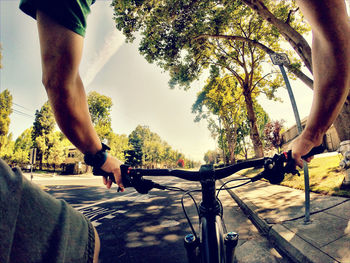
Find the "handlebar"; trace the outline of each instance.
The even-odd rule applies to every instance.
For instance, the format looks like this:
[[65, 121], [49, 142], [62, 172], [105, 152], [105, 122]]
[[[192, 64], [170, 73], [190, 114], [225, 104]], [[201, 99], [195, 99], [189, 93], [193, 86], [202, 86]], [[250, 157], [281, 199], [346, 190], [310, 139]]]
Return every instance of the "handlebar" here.
[[[195, 171], [164, 169], [145, 169], [133, 168], [127, 165], [121, 165], [121, 174], [124, 187], [134, 187], [139, 193], [146, 193], [153, 188], [165, 189], [165, 187], [143, 178], [143, 176], [172, 176], [191, 181], [200, 181], [204, 179], [209, 178], [216, 180], [225, 178], [243, 169], [255, 167], [261, 167], [265, 168], [262, 172], [250, 179], [253, 182], [263, 178], [267, 179], [271, 184], [278, 184], [282, 182], [286, 173], [299, 174], [296, 169], [295, 162], [292, 158], [291, 150], [280, 154], [276, 154], [272, 157], [268, 157], [246, 161], [222, 168], [215, 169], [211, 168], [209, 173], [207, 169], [200, 169], [199, 171]], [[115, 182], [113, 174], [104, 172], [101, 168], [94, 169], [92, 174], [104, 176], [114, 182]], [[314, 148], [306, 155], [302, 157], [304, 159], [323, 152], [326, 149], [321, 145]]]

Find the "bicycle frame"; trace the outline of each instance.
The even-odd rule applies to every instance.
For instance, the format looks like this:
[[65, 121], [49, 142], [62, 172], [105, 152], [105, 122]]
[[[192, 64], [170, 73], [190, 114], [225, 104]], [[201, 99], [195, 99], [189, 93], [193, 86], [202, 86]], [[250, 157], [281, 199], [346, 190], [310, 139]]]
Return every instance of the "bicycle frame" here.
[[[199, 172], [202, 189], [202, 201], [199, 207], [200, 237], [200, 258], [202, 263], [231, 263], [233, 256], [234, 246], [229, 246], [225, 257], [224, 236], [226, 229], [225, 225], [222, 219], [223, 215], [223, 211], [220, 202], [216, 196], [216, 190], [213, 166], [202, 166]], [[190, 262], [193, 261], [192, 256], [188, 256]], [[234, 240], [236, 245], [238, 240]], [[187, 249], [188, 253], [192, 252]], [[196, 250], [196, 247], [192, 248]]]
[[[174, 190], [158, 184], [150, 180], [143, 179], [143, 176], [173, 176], [190, 181], [200, 181], [201, 185], [202, 199], [199, 209], [200, 235], [200, 240], [196, 240], [196, 234], [189, 220], [193, 233], [185, 237], [185, 247], [187, 251], [189, 262], [198, 262], [198, 256], [196, 252], [198, 246], [200, 251], [200, 259], [202, 263], [232, 263], [234, 250], [238, 241], [238, 234], [233, 232], [227, 233], [225, 237], [226, 228], [223, 221], [223, 215], [222, 206], [216, 195], [216, 189], [215, 184], [216, 180], [224, 178], [242, 169], [259, 166], [263, 166], [264, 170], [252, 178], [248, 178], [248, 182], [253, 182], [263, 178], [267, 179], [273, 184], [279, 184], [283, 179], [285, 173], [290, 173], [297, 174], [298, 172], [295, 168], [295, 164], [290, 150], [288, 153], [276, 154], [272, 157], [268, 157], [239, 163], [234, 165], [214, 170], [213, 165], [207, 165], [201, 166], [199, 172], [179, 170], [157, 169], [133, 169], [126, 165], [120, 166], [124, 187], [134, 187], [140, 194], [146, 194], [150, 190], [154, 188], [165, 190]], [[101, 175], [115, 182], [114, 174], [104, 172], [100, 167], [94, 167], [93, 173], [96, 175]], [[310, 156], [323, 152], [325, 149], [321, 146], [312, 149], [308, 155], [301, 157], [306, 159]]]

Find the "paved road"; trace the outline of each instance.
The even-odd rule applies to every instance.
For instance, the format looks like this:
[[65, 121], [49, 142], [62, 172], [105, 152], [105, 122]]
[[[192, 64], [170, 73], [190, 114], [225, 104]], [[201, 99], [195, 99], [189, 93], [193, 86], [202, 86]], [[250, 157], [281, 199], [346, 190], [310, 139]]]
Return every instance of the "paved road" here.
[[[99, 232], [102, 245], [100, 256], [100, 262], [105, 263], [126, 262], [130, 263], [157, 262], [175, 263], [180, 262], [186, 262], [186, 257], [183, 245], [183, 237], [191, 231], [183, 214], [180, 201], [183, 193], [152, 190], [148, 195], [141, 195], [132, 189], [128, 189], [123, 193], [116, 193], [116, 188], [107, 191], [104, 187], [93, 186], [92, 182], [89, 186], [83, 186], [76, 182], [70, 183], [64, 180], [64, 186], [53, 182], [45, 189], [51, 194], [58, 198], [64, 199], [77, 209], [89, 217]], [[240, 235], [240, 241], [236, 253], [239, 263], [248, 262], [290, 262], [278, 254], [258, 232], [227, 193], [223, 191], [220, 197], [224, 206], [224, 218], [228, 231], [237, 231]], [[199, 185], [173, 178], [167, 178], [167, 184], [187, 189], [200, 187]], [[191, 200], [188, 198], [184, 200], [188, 212], [195, 226], [198, 227], [198, 221], [195, 216], [196, 212]], [[199, 193], [194, 196], [199, 199]]]

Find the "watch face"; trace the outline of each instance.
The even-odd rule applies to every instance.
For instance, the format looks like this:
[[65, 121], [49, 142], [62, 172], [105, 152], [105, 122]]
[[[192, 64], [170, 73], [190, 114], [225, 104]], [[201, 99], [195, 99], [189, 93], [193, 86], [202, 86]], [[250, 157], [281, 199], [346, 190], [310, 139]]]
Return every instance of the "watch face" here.
[[100, 168], [105, 162], [107, 158], [107, 154], [106, 150], [110, 149], [107, 145], [103, 144], [102, 145], [102, 149], [95, 154], [85, 154], [84, 159], [85, 163], [91, 166]]

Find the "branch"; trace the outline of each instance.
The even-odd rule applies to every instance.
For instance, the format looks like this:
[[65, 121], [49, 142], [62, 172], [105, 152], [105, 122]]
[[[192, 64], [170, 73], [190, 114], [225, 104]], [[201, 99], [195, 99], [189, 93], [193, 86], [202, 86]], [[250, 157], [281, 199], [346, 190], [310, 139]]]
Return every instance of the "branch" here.
[[263, 19], [267, 21], [271, 24], [274, 25], [283, 36], [291, 45], [300, 57], [306, 66], [312, 74], [312, 65], [311, 52], [311, 48], [307, 42], [300, 33], [299, 33], [293, 28], [288, 24], [274, 16], [268, 9], [264, 4], [264, 0], [242, 0], [245, 4], [249, 6], [252, 10], [256, 11]]
[[252, 92], [255, 88], [259, 83], [259, 82], [263, 80], [268, 76], [277, 73], [275, 72], [271, 72], [266, 74], [258, 80], [256, 81], [254, 85], [253, 84], [251, 90]]
[[[218, 39], [223, 39], [237, 41], [245, 42], [250, 43], [255, 46], [259, 48], [265, 52], [270, 55], [271, 54], [275, 53], [273, 50], [261, 43], [255, 40], [239, 36], [216, 35], [207, 34], [203, 34], [194, 38], [193, 40], [196, 41], [200, 39], [207, 39], [211, 38]], [[290, 65], [286, 66], [286, 68], [298, 78], [302, 81], [311, 89], [313, 89], [313, 80], [311, 79], [298, 69], [294, 68]]]
[[288, 24], [289, 24], [292, 13], [293, 14], [299, 10], [299, 7], [293, 10], [291, 10], [289, 11], [287, 19], [285, 23]]
[[243, 42], [250, 43], [253, 45], [258, 47], [263, 50], [267, 53], [270, 54], [274, 53], [275, 52], [266, 46], [255, 40], [250, 39], [245, 37], [237, 36], [218, 35], [204, 34], [198, 36], [193, 39], [195, 41], [202, 39], [206, 39], [210, 38], [217, 39], [224, 39], [228, 40], [239, 41]]

